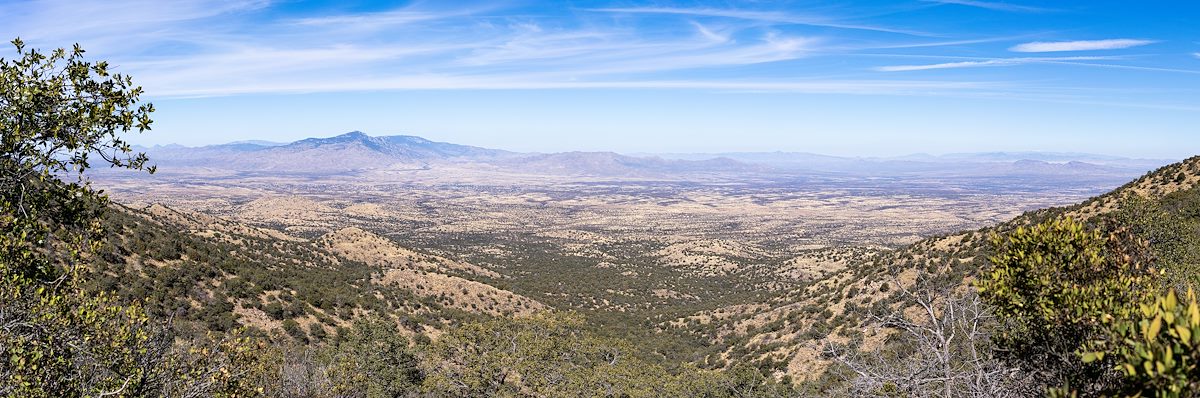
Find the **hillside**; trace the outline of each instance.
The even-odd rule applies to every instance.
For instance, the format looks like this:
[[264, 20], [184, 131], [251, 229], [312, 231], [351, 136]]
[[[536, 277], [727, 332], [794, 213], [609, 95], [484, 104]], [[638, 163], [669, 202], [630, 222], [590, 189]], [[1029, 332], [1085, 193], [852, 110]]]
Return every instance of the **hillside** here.
[[[1192, 267], [1200, 255], [1200, 157], [1193, 157], [1182, 162], [1163, 167], [1110, 192], [1073, 206], [1036, 210], [995, 226], [925, 239], [908, 246], [855, 259], [841, 267], [828, 267], [833, 273], [819, 275], [806, 286], [755, 306], [734, 306], [701, 312], [662, 323], [661, 328], [683, 331], [719, 342], [704, 356], [703, 363], [713, 366], [744, 362], [755, 363], [779, 376], [788, 375], [800, 379], [815, 379], [832, 363], [821, 355], [828, 344], [857, 342], [862, 349], [877, 349], [887, 340], [890, 330], [869, 320], [869, 315], [903, 310], [898, 287], [911, 288], [918, 274], [930, 275], [940, 283], [967, 289], [977, 272], [988, 266], [989, 247], [986, 237], [1051, 218], [1068, 217], [1093, 223], [1104, 217], [1119, 218], [1149, 239], [1160, 264], [1177, 270], [1169, 278], [1194, 281], [1197, 274]], [[1192, 226], [1176, 229], [1150, 223], [1167, 217], [1176, 217], [1177, 221]]]
[[408, 289], [412, 294], [425, 299], [435, 299], [446, 308], [497, 316], [526, 316], [546, 308], [543, 304], [528, 298], [481, 283], [453, 275], [458, 274], [496, 278], [502, 277], [495, 272], [477, 266], [432, 255], [418, 253], [399, 246], [379, 236], [357, 228], [347, 228], [323, 236], [316, 241], [316, 245], [322, 249], [346, 259], [361, 262], [381, 270], [381, 274], [373, 276], [372, 284]]
[[1097, 225], [1117, 220], [1149, 238], [1162, 267], [1178, 271], [1168, 276], [1176, 283], [1195, 283], [1200, 247], [1200, 160], [1199, 156], [1154, 171], [1111, 191], [1072, 206], [1032, 210], [1008, 221], [978, 229], [926, 238], [901, 246], [808, 245], [767, 240], [751, 243], [742, 237], [660, 236], [634, 239], [630, 233], [594, 228], [520, 231], [520, 220], [511, 220], [515, 229], [500, 235], [479, 235], [446, 229], [445, 214], [427, 207], [434, 221], [407, 235], [380, 221], [396, 207], [344, 200], [332, 204], [298, 197], [260, 197], [231, 204], [236, 220], [161, 205], [117, 206], [106, 221], [115, 236], [96, 259], [93, 286], [142, 303], [157, 317], [172, 318], [184, 336], [248, 326], [255, 333], [286, 344], [321, 344], [366, 315], [381, 315], [401, 326], [403, 334], [434, 343], [462, 325], [493, 319], [522, 319], [570, 310], [585, 316], [587, 331], [631, 342], [636, 357], [677, 373], [696, 368], [715, 371], [754, 368], [763, 373], [826, 394], [843, 380], [827, 351], [832, 344], [870, 351], [893, 345], [895, 332], [872, 315], [912, 311], [901, 292], [914, 288], [918, 280], [965, 291], [988, 262], [990, 236], [1055, 217], [1069, 216]]
[[273, 230], [249, 226], [209, 216], [154, 205], [143, 208], [115, 207], [105, 220], [113, 236], [94, 261], [96, 276], [92, 281], [99, 289], [112, 290], [131, 300], [142, 300], [152, 313], [188, 325], [184, 329], [226, 331], [239, 325], [253, 327], [266, 334], [303, 340], [324, 336], [365, 314], [374, 313], [401, 320], [409, 333], [432, 333], [456, 322], [485, 315], [492, 316], [533, 313], [546, 307], [537, 301], [475, 281], [470, 278], [498, 276], [491, 271], [466, 263], [407, 249], [371, 233], [353, 228], [333, 232], [312, 241]]
[[[1200, 161], [1196, 158], [1158, 169], [1120, 187], [1073, 206], [1035, 210], [993, 226], [917, 240], [875, 220], [869, 229], [846, 221], [866, 211], [881, 217], [893, 213], [895, 205], [871, 198], [856, 206], [842, 184], [800, 201], [818, 206], [794, 213], [782, 213], [793, 186], [767, 182], [762, 194], [714, 183], [713, 191], [677, 193], [668, 185], [636, 186], [637, 180], [675, 173], [757, 173], [770, 169], [726, 159], [674, 160], [585, 152], [525, 155], [431, 142], [413, 137], [374, 137], [353, 133], [274, 146], [247, 144], [209, 150], [251, 151], [269, 156], [255, 160], [288, 163], [319, 155], [370, 167], [383, 160], [439, 168], [455, 162], [524, 174], [614, 178], [607, 184], [522, 189], [496, 182], [476, 194], [436, 178], [419, 190], [352, 185], [342, 173], [298, 181], [266, 166], [241, 186], [222, 181], [221, 189], [236, 188], [232, 201], [214, 198], [178, 202], [201, 211], [153, 205], [122, 209], [111, 216], [123, 236], [108, 251], [99, 284], [130, 298], [149, 297], [148, 306], [162, 316], [174, 314], [196, 331], [251, 326], [280, 340], [317, 341], [365, 314], [385, 314], [404, 325], [405, 333], [435, 337], [463, 321], [527, 316], [552, 309], [582, 311], [593, 331], [634, 340], [650, 359], [675, 366], [684, 361], [709, 370], [748, 364], [781, 379], [819, 381], [831, 362], [823, 353], [832, 342], [870, 349], [886, 346], [892, 331], [870, 320], [872, 315], [905, 309], [899, 292], [931, 274], [941, 284], [967, 289], [975, 273], [988, 266], [988, 236], [1064, 214], [1091, 222], [1118, 214], [1129, 219], [1133, 206], [1178, 207], [1200, 181]], [[1023, 160], [1022, 155], [984, 154], [977, 170], [964, 170], [963, 188], [987, 174], [1016, 185], [1000, 185], [1028, 196], [1060, 181], [1081, 180], [1123, 172], [1121, 167], [1073, 161]], [[923, 205], [925, 211], [896, 214], [896, 223], [922, 220], [938, 224], [946, 205]], [[899, 160], [909, 172], [936, 163], [955, 165], [965, 155], [919, 161]], [[1171, 259], [1200, 258], [1189, 246], [1159, 246]], [[787, 241], [771, 231], [808, 230], [816, 240]], [[348, 162], [311, 168], [325, 172], [354, 173]], [[444, 197], [405, 197], [413, 193], [448, 188]], [[880, 191], [890, 180], [871, 178], [860, 182]], [[800, 229], [789, 225], [783, 215], [808, 218]], [[914, 192], [909, 179], [895, 180], [906, 194]], [[725, 199], [734, 218], [714, 210]], [[171, 184], [170, 199], [191, 188]], [[580, 191], [591, 192], [603, 201], [576, 198]], [[129, 271], [137, 275], [133, 283], [117, 283]], [[321, 188], [317, 195], [295, 195], [295, 191]], [[629, 189], [649, 189], [646, 197], [633, 196]], [[932, 186], [938, 192], [971, 192]], [[834, 232], [851, 239], [833, 241]]]
[[[306, 239], [276, 229], [251, 226], [208, 215], [154, 205], [138, 209], [122, 208], [109, 217], [123, 237], [104, 254], [101, 285], [131, 297], [150, 297], [148, 304], [161, 314], [177, 314], [200, 329], [226, 330], [238, 324], [253, 326], [271, 334], [303, 339], [329, 332], [363, 313], [384, 313], [404, 320], [410, 333], [432, 334], [461, 320], [490, 316], [521, 316], [550, 308], [545, 301], [528, 294], [543, 294], [558, 306], [590, 308], [603, 324], [625, 323], [637, 318], [603, 315], [610, 309], [631, 310], [641, 305], [595, 300], [612, 292], [624, 298], [643, 288], [652, 303], [728, 303], [690, 313], [648, 311], [659, 348], [685, 351], [660, 353], [669, 357], [689, 357], [702, 367], [722, 368], [744, 362], [775, 374], [800, 380], [816, 378], [830, 363], [820, 353], [828, 343], [861, 342], [862, 347], [877, 347], [887, 341], [888, 329], [867, 321], [869, 314], [899, 309], [898, 287], [909, 287], [919, 272], [935, 275], [944, 283], [967, 285], [975, 273], [987, 266], [987, 236], [1062, 214], [1086, 220], [1118, 212], [1131, 194], [1158, 203], [1195, 193], [1200, 179], [1200, 157], [1154, 171], [1115, 190], [1073, 206], [1032, 211], [996, 226], [920, 240], [912, 245], [883, 251], [846, 248], [809, 249], [778, 260], [757, 247], [730, 240], [680, 240], [647, 249], [644, 258], [701, 285], [731, 283], [773, 293], [758, 300], [732, 301], [694, 292], [717, 292], [711, 288], [692, 290], [654, 283], [667, 280], [664, 271], [603, 262], [592, 268], [570, 270], [565, 257], [529, 269], [535, 274], [473, 263], [406, 248], [387, 238], [356, 226], [330, 230]], [[321, 225], [325, 221], [308, 221], [318, 203], [298, 204], [295, 199], [261, 199], [238, 206], [242, 209], [260, 208], [253, 217], [270, 225]], [[570, 275], [586, 270], [609, 283], [566, 290]], [[576, 299], [548, 293], [557, 291], [584, 294]], [[134, 283], [117, 282], [131, 271], [137, 276]], [[496, 286], [516, 284], [525, 295]], [[706, 342], [701, 346], [680, 347], [681, 341]], [[558, 285], [546, 290], [540, 279]]]

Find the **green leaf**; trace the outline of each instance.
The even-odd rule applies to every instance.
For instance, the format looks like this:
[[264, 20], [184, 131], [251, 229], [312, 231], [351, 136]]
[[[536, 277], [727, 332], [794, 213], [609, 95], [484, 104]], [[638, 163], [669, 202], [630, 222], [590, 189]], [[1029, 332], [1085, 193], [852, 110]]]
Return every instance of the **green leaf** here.
[[1161, 330], [1163, 320], [1161, 314], [1158, 314], [1150, 324], [1146, 332], [1145, 338], [1149, 341], [1154, 342], [1158, 334]]

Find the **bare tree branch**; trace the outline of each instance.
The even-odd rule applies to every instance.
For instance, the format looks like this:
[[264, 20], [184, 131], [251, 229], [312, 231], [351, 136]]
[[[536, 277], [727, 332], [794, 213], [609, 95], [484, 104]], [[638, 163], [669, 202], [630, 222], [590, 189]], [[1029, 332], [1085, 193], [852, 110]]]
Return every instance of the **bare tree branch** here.
[[938, 286], [925, 274], [918, 274], [915, 281], [909, 286], [894, 279], [892, 284], [898, 287], [902, 300], [899, 309], [885, 314], [872, 314], [871, 322], [895, 332], [882, 348], [869, 352], [862, 352], [856, 347], [833, 345], [827, 347], [826, 353], [849, 371], [850, 387], [854, 396], [963, 397], [1020, 397], [1032, 392], [1021, 381], [1017, 370], [1009, 368], [993, 357], [990, 329], [995, 322], [992, 315], [973, 291], [955, 292], [956, 286]]

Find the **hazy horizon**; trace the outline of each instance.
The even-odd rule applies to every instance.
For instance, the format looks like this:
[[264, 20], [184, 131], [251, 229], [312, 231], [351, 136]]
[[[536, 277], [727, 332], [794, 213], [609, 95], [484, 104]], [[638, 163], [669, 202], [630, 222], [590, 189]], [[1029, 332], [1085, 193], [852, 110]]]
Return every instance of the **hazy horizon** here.
[[1153, 160], [1181, 160], [1179, 159], [1127, 156], [1118, 154], [1070, 151], [1012, 150], [953, 151], [947, 152], [916, 152], [868, 155], [851, 153], [841, 154], [804, 151], [764, 150], [704, 152], [662, 151], [658, 152], [567, 149], [556, 151], [522, 151], [501, 147], [486, 147], [467, 142], [448, 142], [408, 133], [378, 134], [357, 130], [350, 130], [345, 132], [306, 137], [288, 141], [277, 141], [257, 139], [247, 139], [209, 144], [187, 145], [176, 143], [167, 143], [147, 145], [134, 144], [147, 149], [175, 147], [194, 148], [239, 144], [251, 144], [267, 146], [282, 146], [308, 139], [326, 139], [352, 133], [363, 133], [370, 137], [413, 136], [435, 142], [455, 144], [522, 153], [610, 152], [630, 156], [711, 155], [715, 156], [740, 153], [749, 154], [757, 153], [762, 154], [782, 153], [787, 154], [802, 154], [849, 158], [874, 159], [892, 159], [923, 156], [942, 157], [962, 155], [1007, 154], [1012, 155], [1029, 154], [1073, 156], [1099, 156], [1119, 158]]

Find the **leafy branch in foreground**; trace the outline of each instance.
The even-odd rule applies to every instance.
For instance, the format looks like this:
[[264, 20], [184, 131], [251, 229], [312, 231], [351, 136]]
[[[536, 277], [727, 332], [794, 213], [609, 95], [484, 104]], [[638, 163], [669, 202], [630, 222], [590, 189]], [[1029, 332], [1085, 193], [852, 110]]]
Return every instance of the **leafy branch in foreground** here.
[[92, 189], [84, 175], [95, 155], [112, 167], [154, 171], [153, 167], [146, 168], [146, 154], [135, 153], [121, 135], [132, 131], [143, 132], [150, 128], [153, 104], [139, 104], [142, 88], [134, 86], [129, 76], [110, 73], [106, 62], [91, 63], [83, 59], [84, 51], [77, 45], [70, 51], [60, 48], [48, 54], [26, 48], [20, 38], [12, 41], [20, 57], [12, 60], [0, 59], [0, 171], [0, 225], [5, 233], [0, 240], [0, 270], [6, 275], [45, 282], [64, 277], [83, 254], [94, 249], [101, 234], [99, 217], [108, 203], [105, 195]]
[[1083, 362], [1079, 354], [1086, 344], [1102, 335], [1104, 319], [1126, 319], [1154, 286], [1147, 243], [1119, 227], [1109, 233], [1088, 229], [1083, 224], [1067, 218], [1048, 221], [1031, 227], [1021, 227], [1006, 235], [993, 238], [994, 253], [990, 259], [994, 267], [977, 281], [980, 297], [993, 308], [1002, 327], [996, 337], [999, 353], [1006, 362], [1027, 372], [1038, 385], [1065, 388], [1087, 394], [1098, 394], [1120, 385], [1119, 376], [1112, 371], [1112, 363], [1103, 361]]
[[137, 103], [142, 89], [134, 86], [128, 76], [109, 73], [107, 64], [83, 61], [84, 51], [77, 46], [72, 50], [58, 49], [49, 54], [27, 49], [19, 38], [12, 42], [20, 56], [12, 60], [0, 59], [0, 207], [0, 359], [0, 394], [24, 396], [129, 395], [153, 377], [156, 350], [150, 349], [155, 329], [139, 306], [121, 306], [109, 295], [86, 292], [78, 286], [78, 264], [96, 248], [102, 236], [99, 219], [108, 202], [103, 194], [92, 189], [84, 176], [94, 153], [113, 167], [145, 169], [146, 155], [133, 153], [120, 133], [149, 130], [152, 105]]
[[129, 76], [110, 73], [107, 63], [84, 61], [82, 48], [57, 49], [48, 54], [27, 49], [20, 39], [12, 40], [19, 56], [11, 60], [0, 58], [0, 311], [0, 396], [34, 397], [188, 395], [173, 392], [189, 391], [203, 397], [226, 392], [250, 397], [260, 390], [234, 381], [224, 382], [221, 375], [239, 375], [246, 349], [227, 344], [205, 345], [204, 360], [229, 359], [208, 367], [194, 367], [195, 361], [185, 360], [163, 323], [150, 319], [140, 305], [120, 303], [112, 294], [85, 290], [81, 277], [87, 258], [95, 253], [105, 237], [100, 220], [109, 203], [104, 193], [93, 189], [84, 174], [96, 156], [111, 167], [152, 171], [144, 154], [134, 153], [121, 134], [148, 131], [154, 106], [138, 102], [142, 91]]
[[1116, 368], [1126, 376], [1127, 385], [1124, 392], [1129, 396], [1172, 398], [1195, 395], [1200, 389], [1200, 333], [1200, 311], [1194, 291], [1188, 290], [1185, 301], [1180, 301], [1173, 290], [1142, 305], [1137, 313], [1126, 319], [1110, 319], [1107, 325], [1108, 339], [1097, 341], [1081, 356], [1085, 362], [1102, 361], [1109, 357], [1117, 362]]

